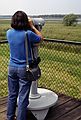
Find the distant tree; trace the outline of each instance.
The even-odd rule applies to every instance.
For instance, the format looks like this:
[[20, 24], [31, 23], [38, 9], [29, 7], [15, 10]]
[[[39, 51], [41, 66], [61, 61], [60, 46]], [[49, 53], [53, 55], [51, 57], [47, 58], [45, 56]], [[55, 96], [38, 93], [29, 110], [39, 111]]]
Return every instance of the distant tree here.
[[63, 24], [67, 26], [72, 26], [77, 24], [77, 20], [78, 16], [73, 14], [67, 14], [69, 15], [65, 15], [63, 18]]

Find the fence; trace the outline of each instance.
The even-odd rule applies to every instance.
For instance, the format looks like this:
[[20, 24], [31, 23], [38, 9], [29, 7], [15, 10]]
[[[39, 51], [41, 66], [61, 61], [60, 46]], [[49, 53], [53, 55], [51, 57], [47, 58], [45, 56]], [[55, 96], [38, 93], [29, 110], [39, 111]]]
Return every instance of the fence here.
[[[45, 39], [45, 41], [40, 44], [39, 50], [39, 54], [41, 58], [41, 61], [40, 66], [42, 71], [42, 75], [38, 82], [38, 86], [41, 87], [47, 88], [52, 90], [58, 93], [61, 93], [66, 95], [71, 96], [75, 98], [81, 99], [81, 43], [79, 42], [71, 42], [59, 40], [51, 40]], [[3, 41], [5, 42], [0, 42], [0, 97], [7, 95], [7, 71], [9, 56], [9, 48], [7, 42]]]

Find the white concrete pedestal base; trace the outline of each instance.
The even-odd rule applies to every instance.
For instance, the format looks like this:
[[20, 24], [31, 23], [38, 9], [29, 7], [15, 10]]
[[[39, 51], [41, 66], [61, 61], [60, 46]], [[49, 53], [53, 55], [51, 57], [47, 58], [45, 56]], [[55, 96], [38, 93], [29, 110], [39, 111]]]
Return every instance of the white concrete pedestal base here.
[[48, 112], [49, 108], [48, 109], [42, 110], [33, 110], [31, 111], [33, 114], [37, 119], [38, 120], [44, 120]]
[[48, 112], [49, 108], [53, 106], [55, 103], [56, 105], [56, 103], [58, 99], [58, 98], [57, 94], [50, 90], [42, 88], [37, 88], [37, 90], [40, 95], [40, 97], [36, 99], [31, 99], [30, 97], [29, 101], [29, 105], [28, 108], [33, 114], [37, 119], [38, 120], [44, 120]]

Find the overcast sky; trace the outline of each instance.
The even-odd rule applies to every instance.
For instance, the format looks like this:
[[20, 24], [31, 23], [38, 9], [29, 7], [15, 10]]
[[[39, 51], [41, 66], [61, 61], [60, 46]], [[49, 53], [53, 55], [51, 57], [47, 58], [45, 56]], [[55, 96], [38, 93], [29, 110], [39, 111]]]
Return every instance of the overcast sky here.
[[28, 14], [29, 15], [40, 15], [44, 14], [42, 15], [47, 14], [67, 14], [72, 13], [77, 14], [81, 14], [81, 0], [0, 0], [0, 15], [12, 15], [18, 10], [22, 10]]

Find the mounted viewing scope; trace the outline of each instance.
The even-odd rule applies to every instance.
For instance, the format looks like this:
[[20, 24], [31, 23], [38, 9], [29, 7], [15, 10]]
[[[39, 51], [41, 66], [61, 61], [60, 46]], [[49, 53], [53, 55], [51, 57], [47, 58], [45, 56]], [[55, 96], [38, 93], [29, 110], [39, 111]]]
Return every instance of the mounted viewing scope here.
[[[45, 22], [46, 21], [42, 18], [32, 18], [33, 23], [37, 30], [40, 31], [42, 30], [42, 26], [44, 26]], [[40, 60], [41, 62], [40, 57], [37, 56], [39, 56], [38, 53], [38, 46], [37, 45], [33, 45], [32, 50], [34, 54], [34, 56], [37, 60], [39, 64]]]
[[36, 28], [40, 31], [42, 30], [42, 26], [44, 26], [45, 22], [46, 21], [42, 18], [32, 18], [33, 23]]

